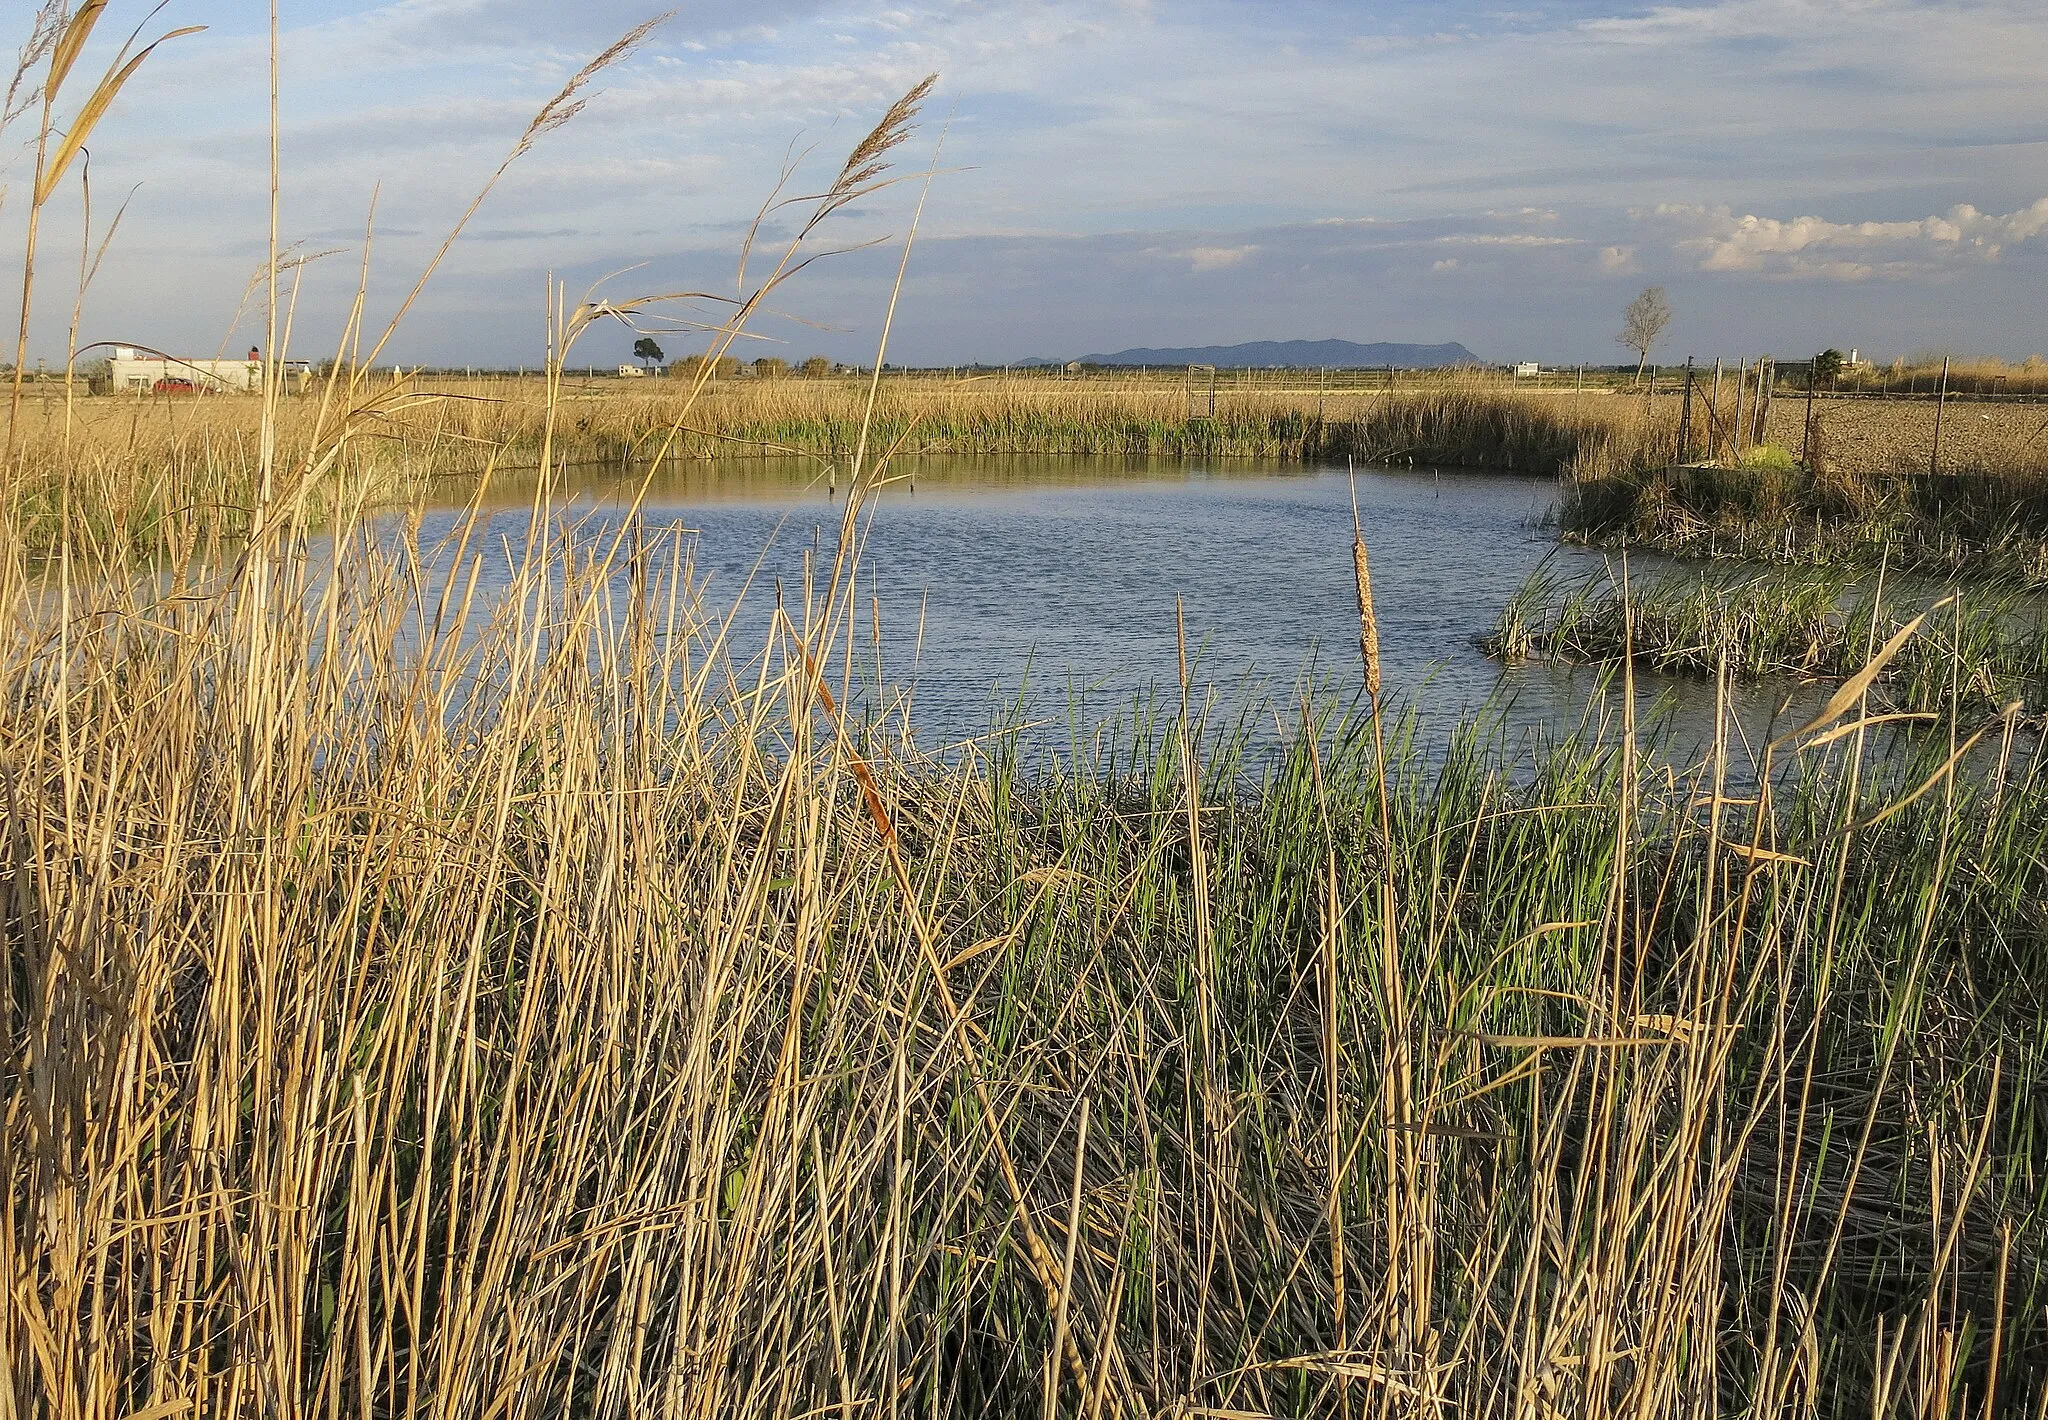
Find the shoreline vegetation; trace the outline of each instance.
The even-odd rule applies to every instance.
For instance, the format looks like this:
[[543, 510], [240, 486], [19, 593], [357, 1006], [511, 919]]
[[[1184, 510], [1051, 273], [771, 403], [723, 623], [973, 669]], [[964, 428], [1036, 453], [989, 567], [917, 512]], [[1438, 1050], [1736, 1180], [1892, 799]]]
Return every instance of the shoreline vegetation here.
[[1469, 727], [1435, 767], [1356, 710], [1312, 707], [1280, 764], [1251, 779], [1222, 739], [1170, 721], [1074, 763], [1028, 768], [1000, 737], [938, 762], [886, 725], [858, 736], [836, 708], [856, 567], [826, 574], [762, 647], [732, 647], [719, 608], [699, 603], [685, 539], [547, 535], [488, 610], [466, 603], [474, 546], [434, 585], [405, 551], [347, 527], [332, 574], [286, 555], [221, 590], [173, 584], [145, 600], [79, 586], [61, 638], [11, 636], [0, 666], [6, 758], [10, 1235], [18, 1270], [6, 1343], [55, 1414], [87, 1415], [92, 1394], [221, 1414], [270, 1386], [284, 1410], [805, 1415], [894, 1402], [930, 1414], [1382, 1413], [1948, 1415], [2031, 1407], [2048, 1369], [2048, 1183], [2035, 1166], [2047, 1098], [2048, 764], [2008, 743], [1988, 774], [1955, 777], [1946, 743], [1865, 759], [1850, 699], [1774, 749], [1781, 769], [1745, 775], [1729, 747], [1674, 781], [1611, 733], [1517, 747]]
[[[1003, 386], [881, 381], [870, 413], [867, 387], [851, 381], [790, 380], [705, 389], [607, 390], [579, 398], [571, 387], [553, 399], [538, 381], [486, 396], [460, 384], [396, 382], [380, 394], [389, 409], [336, 459], [336, 478], [372, 502], [401, 502], [430, 484], [458, 490], [488, 470], [530, 470], [542, 456], [634, 466], [662, 448], [679, 460], [794, 453], [814, 460], [823, 478], [843, 478], [864, 432], [875, 454], [1026, 453], [1460, 464], [1590, 478], [1629, 467], [1665, 437], [1663, 413], [1644, 403], [1600, 397], [1507, 396], [1481, 385], [1307, 399], [1296, 391], [1220, 398], [1213, 417], [1192, 418], [1180, 389], [1024, 380]], [[147, 400], [131, 396], [83, 400], [30, 421], [14, 499], [17, 527], [33, 555], [49, 556], [65, 526], [109, 561], [160, 556], [169, 521], [197, 510], [208, 538], [237, 538], [256, 482], [257, 411], [247, 399]], [[279, 459], [303, 462], [323, 440], [320, 399], [310, 396], [281, 402], [274, 426]]]
[[1981, 578], [1945, 588], [1884, 586], [1883, 579], [1824, 569], [1780, 567], [1737, 572], [1689, 569], [1665, 570], [1624, 580], [1614, 572], [1567, 580], [1539, 568], [1509, 601], [1479, 647], [1507, 664], [1542, 658], [1585, 664], [1631, 663], [1660, 674], [1698, 678], [1848, 680], [1869, 666], [1893, 640], [1904, 637], [1869, 684], [1872, 704], [1893, 715], [1974, 725], [2007, 715], [2038, 726], [2048, 702], [2048, 621], [2042, 599], [2024, 586]]
[[[891, 374], [879, 383], [870, 421], [865, 381], [844, 378], [711, 381], [698, 391], [677, 380], [563, 382], [552, 398], [545, 382], [401, 377], [378, 393], [385, 407], [336, 470], [373, 501], [401, 502], [424, 486], [534, 466], [544, 446], [560, 459], [631, 464], [662, 448], [681, 460], [793, 453], [842, 471], [865, 424], [874, 447], [905, 457], [929, 454], [1056, 454], [1451, 465], [1527, 472], [1561, 479], [1560, 532], [1573, 540], [1699, 557], [1855, 565], [1879, 560], [1957, 575], [1992, 570], [2048, 586], [2048, 414], [2032, 403], [1959, 403], [1945, 420], [1940, 471], [1928, 472], [1938, 407], [1926, 401], [1820, 398], [1810, 425], [1803, 399], [1773, 400], [1761, 443], [1737, 463], [1672, 466], [1681, 403], [1670, 395], [1514, 389], [1489, 376], [1420, 372], [1390, 389], [1317, 389], [1310, 379], [1231, 387], [1210, 404], [1168, 379], [1112, 376], [945, 379]], [[221, 536], [233, 537], [256, 480], [258, 401], [236, 398], [43, 397], [25, 411], [21, 473], [9, 495], [27, 548], [47, 556], [66, 517], [108, 555], [152, 555], [165, 515], [175, 508], [207, 510]], [[274, 425], [280, 458], [301, 458], [321, 437], [317, 398], [282, 400]]]
[[[631, 465], [662, 448], [680, 460], [791, 454], [813, 459], [827, 479], [842, 475], [865, 426], [873, 448], [902, 458], [928, 454], [1057, 454], [1452, 465], [1553, 475], [1562, 481], [1561, 535], [1602, 546], [1650, 548], [1690, 557], [1913, 566], [1960, 576], [1992, 570], [2048, 586], [2048, 413], [2025, 403], [1958, 405], [1946, 422], [1941, 471], [1927, 472], [1936, 407], [1925, 402], [1821, 399], [1809, 430], [1803, 400], [1772, 401], [1764, 442], [1735, 466], [1671, 465], [1681, 410], [1672, 396], [1505, 390], [1497, 379], [1452, 375], [1388, 391], [1242, 387], [1219, 396], [1214, 410], [1169, 381], [1102, 377], [945, 380], [889, 375], [878, 384], [870, 420], [866, 383], [841, 378], [713, 382], [694, 392], [681, 381], [607, 381], [580, 388], [565, 376], [552, 398], [543, 382], [400, 380], [378, 393], [384, 407], [343, 454], [335, 473], [373, 502], [402, 502], [429, 484], [445, 488], [490, 469], [531, 469], [540, 457]], [[218, 537], [237, 537], [257, 479], [259, 402], [227, 396], [182, 401], [128, 396], [46, 401], [24, 416], [24, 454], [9, 498], [29, 554], [49, 556], [66, 524], [108, 560], [157, 557], [167, 515], [198, 509]], [[323, 437], [315, 397], [280, 401], [273, 434], [281, 460], [303, 459]]]

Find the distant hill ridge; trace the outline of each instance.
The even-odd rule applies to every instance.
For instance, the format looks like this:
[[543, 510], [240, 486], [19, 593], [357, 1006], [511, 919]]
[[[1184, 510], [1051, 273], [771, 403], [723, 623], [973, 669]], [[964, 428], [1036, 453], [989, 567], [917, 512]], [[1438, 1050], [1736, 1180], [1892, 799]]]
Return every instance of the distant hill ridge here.
[[[1222, 346], [1171, 348], [1133, 348], [1110, 354], [1095, 354], [1081, 357], [1080, 364], [1114, 366], [1176, 366], [1207, 363], [1222, 368], [1339, 368], [1388, 367], [1419, 369], [1485, 363], [1458, 342], [1430, 345], [1383, 342], [1365, 344], [1336, 339], [1321, 340], [1261, 341]], [[1059, 360], [1036, 359], [1019, 362], [1028, 365], [1066, 364]]]

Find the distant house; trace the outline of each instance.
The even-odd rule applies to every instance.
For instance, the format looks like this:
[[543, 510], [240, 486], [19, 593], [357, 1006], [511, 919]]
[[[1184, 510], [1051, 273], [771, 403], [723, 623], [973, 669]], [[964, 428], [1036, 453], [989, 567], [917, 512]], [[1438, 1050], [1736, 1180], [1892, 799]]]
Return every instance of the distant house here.
[[1513, 368], [1513, 375], [1518, 378], [1527, 378], [1540, 376], [1541, 371], [1539, 362], [1519, 362]]
[[[263, 363], [259, 350], [252, 348], [243, 359], [195, 359], [163, 355], [127, 347], [116, 347], [108, 365], [112, 391], [150, 393], [160, 388], [229, 393], [259, 393], [263, 387]], [[306, 362], [290, 361], [282, 366], [285, 388], [304, 384], [311, 368]]]
[[648, 372], [641, 367], [629, 364], [622, 364], [617, 367], [617, 374], [619, 378], [645, 378]]

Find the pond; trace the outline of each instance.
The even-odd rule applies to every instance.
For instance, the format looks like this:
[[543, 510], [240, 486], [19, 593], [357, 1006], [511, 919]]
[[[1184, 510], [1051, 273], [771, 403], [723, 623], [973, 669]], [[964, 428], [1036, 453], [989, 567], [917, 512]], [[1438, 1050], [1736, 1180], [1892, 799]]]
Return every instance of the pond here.
[[[1128, 715], [1148, 694], [1167, 716], [1178, 708], [1182, 623], [1192, 679], [1212, 726], [1245, 716], [1253, 737], [1274, 734], [1273, 709], [1292, 721], [1304, 685], [1355, 698], [1362, 685], [1351, 547], [1354, 501], [1371, 552], [1386, 690], [1440, 732], [1479, 711], [1495, 712], [1510, 732], [1578, 727], [1603, 679], [1597, 670], [1544, 664], [1502, 668], [1474, 645], [1518, 586], [1546, 557], [1564, 577], [1600, 571], [1606, 554], [1558, 545], [1542, 523], [1558, 491], [1554, 479], [1452, 469], [1346, 469], [1016, 456], [917, 459], [874, 499], [860, 562], [856, 675], [870, 708], [910, 696], [918, 738], [935, 749], [988, 732], [999, 717], [1025, 719], [1036, 742], [1055, 747]], [[806, 553], [831, 553], [844, 501], [809, 461], [754, 459], [672, 465], [656, 472], [641, 517], [649, 530], [682, 530], [710, 606], [739, 605], [734, 643], [742, 650], [762, 644], [780, 583], [790, 600], [800, 597]], [[1689, 754], [1712, 739], [1711, 686], [1649, 677], [1640, 682], [1640, 714], [1658, 704], [1674, 754]], [[615, 465], [567, 469], [558, 514], [612, 529], [642, 473]], [[526, 531], [533, 486], [510, 480], [492, 488], [486, 515], [489, 545], [517, 548]], [[1745, 689], [1736, 708], [1755, 727], [1781, 713], [1788, 687]], [[457, 490], [420, 522], [419, 542], [431, 547], [458, 524]], [[503, 587], [506, 559], [487, 561], [482, 591]], [[1790, 688], [1800, 707], [1815, 703], [1812, 694]]]

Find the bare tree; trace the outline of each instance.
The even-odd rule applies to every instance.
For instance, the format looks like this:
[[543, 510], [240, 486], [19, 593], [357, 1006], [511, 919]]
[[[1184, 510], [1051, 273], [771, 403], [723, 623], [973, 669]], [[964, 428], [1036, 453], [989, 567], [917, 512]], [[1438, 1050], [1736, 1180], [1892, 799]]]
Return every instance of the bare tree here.
[[1649, 353], [1673, 318], [1673, 312], [1662, 286], [1654, 286], [1645, 289], [1625, 307], [1623, 328], [1616, 338], [1619, 343], [1638, 353], [1639, 360], [1636, 379], [1639, 384]]

